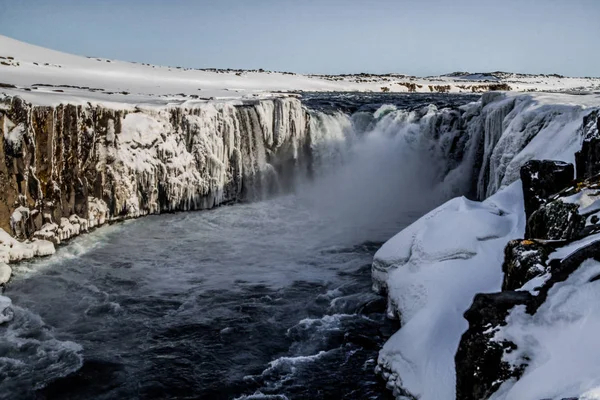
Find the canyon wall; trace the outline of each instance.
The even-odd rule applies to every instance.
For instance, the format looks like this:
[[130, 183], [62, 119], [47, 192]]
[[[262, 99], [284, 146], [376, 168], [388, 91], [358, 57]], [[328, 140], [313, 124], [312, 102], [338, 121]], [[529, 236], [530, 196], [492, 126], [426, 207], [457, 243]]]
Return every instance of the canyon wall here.
[[596, 329], [600, 316], [597, 304], [599, 296], [597, 282], [600, 277], [600, 209], [599, 140], [600, 112], [596, 110], [584, 117], [580, 135], [583, 140], [581, 148], [575, 155], [576, 165], [553, 160], [531, 160], [520, 169], [524, 200], [525, 224], [524, 236], [509, 241], [504, 249], [503, 276], [501, 291], [477, 294], [464, 316], [470, 326], [462, 336], [455, 358], [457, 379], [456, 398], [461, 400], [551, 398], [595, 398], [599, 375]]
[[17, 97], [11, 97], [0, 103], [0, 197], [0, 227], [18, 239], [40, 238], [58, 243], [92, 227], [111, 221], [170, 211], [206, 209], [229, 202], [262, 198], [290, 186], [294, 177], [310, 173], [311, 164], [308, 114], [297, 98], [281, 98], [233, 104], [200, 103], [188, 105], [153, 107], [82, 105], [39, 106], [30, 104]]

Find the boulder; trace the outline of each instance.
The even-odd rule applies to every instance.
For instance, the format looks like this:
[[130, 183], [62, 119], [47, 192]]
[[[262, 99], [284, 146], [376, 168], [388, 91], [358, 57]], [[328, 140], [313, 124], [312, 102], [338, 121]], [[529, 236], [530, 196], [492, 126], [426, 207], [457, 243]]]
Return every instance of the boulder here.
[[502, 290], [515, 290], [520, 288], [527, 282], [536, 277], [545, 274], [548, 268], [547, 264], [548, 254], [552, 251], [547, 244], [541, 242], [524, 239], [525, 240], [513, 240], [509, 242], [505, 248], [505, 256], [502, 268], [504, 275]]
[[548, 160], [530, 160], [520, 169], [520, 173], [523, 189], [526, 219], [527, 219], [551, 196], [559, 192], [570, 185], [574, 177], [574, 165], [560, 161]]

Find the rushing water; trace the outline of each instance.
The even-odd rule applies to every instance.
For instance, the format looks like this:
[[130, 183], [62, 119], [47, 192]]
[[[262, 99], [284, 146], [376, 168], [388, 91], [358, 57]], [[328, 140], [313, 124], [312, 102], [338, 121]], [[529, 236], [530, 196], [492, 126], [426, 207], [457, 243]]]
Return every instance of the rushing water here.
[[[385, 399], [391, 396], [373, 371], [379, 348], [398, 326], [385, 318], [385, 300], [371, 291], [370, 268], [372, 256], [382, 242], [445, 198], [433, 189], [431, 162], [417, 147], [402, 151], [403, 144], [385, 139], [364, 146], [337, 172], [320, 176], [314, 182], [300, 186], [295, 194], [255, 203], [233, 205], [209, 211], [153, 216], [105, 227], [71, 242], [51, 258], [19, 264], [5, 294], [13, 299], [15, 318], [10, 324], [0, 325], [0, 399], [143, 399], [156, 398], [203, 399], [260, 398], [317, 399]], [[431, 101], [422, 96], [412, 104]], [[312, 98], [313, 105], [323, 101]]]

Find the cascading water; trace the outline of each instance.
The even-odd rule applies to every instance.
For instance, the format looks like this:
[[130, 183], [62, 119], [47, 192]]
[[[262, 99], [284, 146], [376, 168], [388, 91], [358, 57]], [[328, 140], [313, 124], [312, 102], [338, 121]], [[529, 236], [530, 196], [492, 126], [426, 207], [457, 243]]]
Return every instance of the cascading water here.
[[[370, 262], [380, 243], [436, 205], [457, 193], [468, 193], [473, 184], [472, 167], [482, 138], [470, 134], [463, 112], [441, 107], [466, 103], [474, 97], [398, 96], [383, 99], [393, 104], [382, 107], [380, 96], [307, 95], [309, 139], [304, 149], [301, 140], [286, 140], [286, 135], [297, 135], [307, 126], [304, 116], [284, 105], [275, 114], [268, 104], [240, 109], [246, 132], [260, 132], [261, 137], [245, 137], [242, 144], [222, 147], [198, 134], [188, 134], [186, 147], [200, 149], [192, 154], [215, 154], [234, 159], [236, 148], [246, 153], [244, 171], [249, 171], [242, 186], [252, 200], [294, 186], [293, 193], [267, 200], [221, 208], [200, 213], [161, 215], [102, 228], [65, 246], [53, 258], [19, 264], [6, 293], [15, 303], [13, 321], [0, 326], [0, 398], [267, 398], [317, 399], [344, 398], [388, 398], [389, 394], [373, 372], [379, 348], [397, 327], [385, 317], [386, 300], [370, 291]], [[187, 119], [191, 133], [203, 130], [201, 117]], [[282, 114], [291, 120], [290, 129], [268, 129], [282, 125]], [[310, 161], [298, 162], [301, 151], [310, 153]], [[223, 170], [206, 163], [213, 176]], [[289, 174], [290, 167], [313, 172]], [[222, 125], [219, 131], [225, 136], [234, 132]]]

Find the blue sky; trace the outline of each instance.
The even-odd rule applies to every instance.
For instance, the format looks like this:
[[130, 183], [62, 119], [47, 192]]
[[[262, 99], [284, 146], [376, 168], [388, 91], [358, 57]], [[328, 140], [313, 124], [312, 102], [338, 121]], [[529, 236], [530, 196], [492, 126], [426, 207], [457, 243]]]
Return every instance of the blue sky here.
[[77, 54], [185, 67], [257, 68], [308, 73], [394, 72], [427, 75], [456, 71], [478, 72], [496, 70], [539, 73], [558, 73], [575, 76], [600, 76], [600, 0], [256, 0], [0, 0], [0, 34], [54, 49]]

